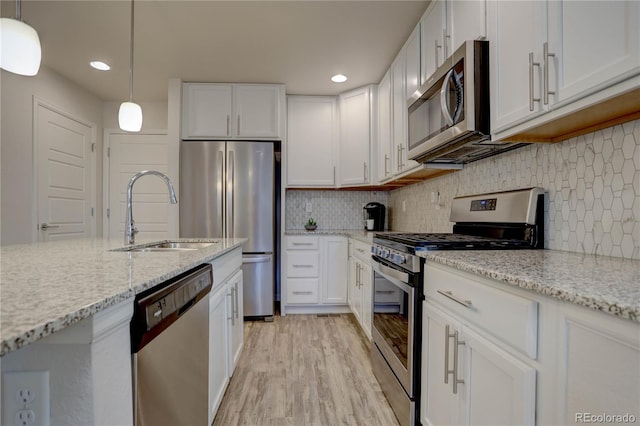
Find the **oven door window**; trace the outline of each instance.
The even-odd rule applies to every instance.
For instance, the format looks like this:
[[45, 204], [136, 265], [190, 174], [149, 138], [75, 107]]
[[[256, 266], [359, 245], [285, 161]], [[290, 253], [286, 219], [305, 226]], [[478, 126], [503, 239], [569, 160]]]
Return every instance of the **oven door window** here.
[[377, 272], [375, 272], [374, 291], [373, 318], [373, 325], [382, 337], [387, 345], [406, 369], [408, 368], [408, 363], [410, 339], [410, 323], [409, 318], [412, 313], [411, 304], [411, 295]]

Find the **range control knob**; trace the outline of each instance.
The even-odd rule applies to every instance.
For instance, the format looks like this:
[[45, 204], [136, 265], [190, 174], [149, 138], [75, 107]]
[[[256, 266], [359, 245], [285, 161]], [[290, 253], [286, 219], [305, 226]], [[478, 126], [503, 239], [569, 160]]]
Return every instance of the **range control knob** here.
[[402, 255], [396, 255], [396, 262], [399, 264], [405, 264], [406, 262], [406, 256]]
[[385, 258], [389, 258], [390, 256], [390, 252], [387, 250], [383, 249], [381, 255], [381, 257]]

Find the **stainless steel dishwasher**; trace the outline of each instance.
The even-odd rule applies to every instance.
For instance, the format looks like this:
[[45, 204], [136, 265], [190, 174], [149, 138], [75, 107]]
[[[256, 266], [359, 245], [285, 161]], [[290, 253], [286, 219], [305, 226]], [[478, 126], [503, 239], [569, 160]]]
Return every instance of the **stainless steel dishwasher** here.
[[135, 300], [134, 312], [131, 324], [131, 345], [133, 357], [134, 403], [135, 425], [190, 425], [208, 425], [208, 380], [209, 294], [212, 286], [212, 265], [205, 264], [186, 272], [164, 283], [138, 295]]

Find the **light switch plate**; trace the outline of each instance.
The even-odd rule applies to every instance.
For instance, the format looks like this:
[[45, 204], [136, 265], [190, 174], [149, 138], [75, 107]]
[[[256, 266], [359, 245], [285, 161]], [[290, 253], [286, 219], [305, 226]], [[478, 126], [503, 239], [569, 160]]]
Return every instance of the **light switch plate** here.
[[49, 371], [18, 371], [16, 372], [5, 372], [2, 376], [2, 425], [11, 426], [49, 426], [50, 409], [49, 398]]

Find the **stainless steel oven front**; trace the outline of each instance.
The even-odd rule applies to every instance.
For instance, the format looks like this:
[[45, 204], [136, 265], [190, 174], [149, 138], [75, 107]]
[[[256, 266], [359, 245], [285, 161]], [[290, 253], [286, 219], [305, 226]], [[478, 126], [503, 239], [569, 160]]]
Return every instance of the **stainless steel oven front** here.
[[375, 255], [372, 264], [374, 272], [374, 293], [372, 334], [373, 342], [371, 350], [373, 370], [401, 425], [415, 425], [418, 420], [420, 377], [421, 324], [423, 292], [420, 272], [407, 271]]

